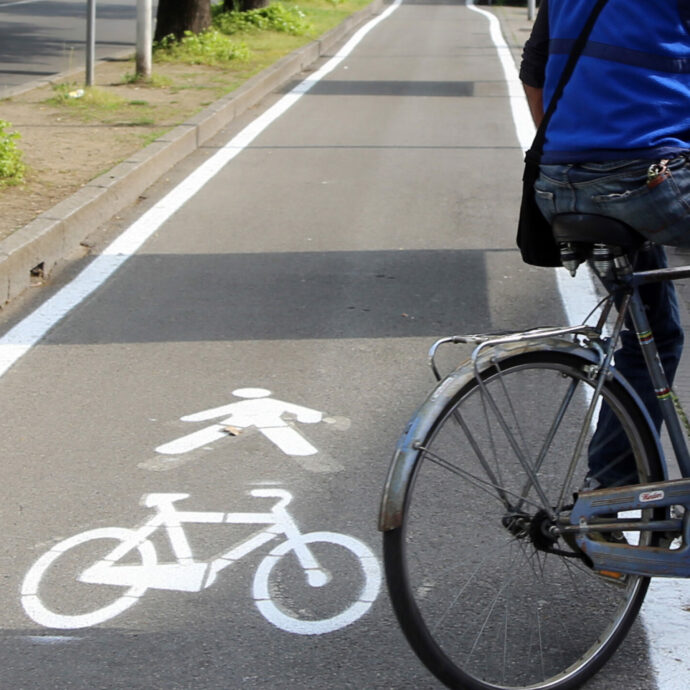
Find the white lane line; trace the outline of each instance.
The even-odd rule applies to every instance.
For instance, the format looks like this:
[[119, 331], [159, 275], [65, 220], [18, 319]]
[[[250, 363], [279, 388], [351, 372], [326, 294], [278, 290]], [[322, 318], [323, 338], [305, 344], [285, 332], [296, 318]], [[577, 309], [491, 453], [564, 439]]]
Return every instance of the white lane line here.
[[477, 8], [474, 4], [474, 0], [466, 0], [465, 4], [470, 9], [486, 17], [489, 21], [490, 36], [495, 47], [504, 72], [504, 76], [508, 89], [510, 105], [519, 143], [524, 153], [530, 146], [535, 136], [535, 130], [516, 66], [509, 48], [503, 36], [499, 21], [495, 15], [487, 11]]
[[[650, 659], [659, 690], [687, 690], [690, 674], [690, 661], [686, 652], [690, 647], [690, 581], [656, 578], [652, 582], [641, 612], [641, 619], [646, 630], [650, 651]], [[485, 16], [490, 23], [491, 37], [498, 52], [508, 85], [512, 113], [519, 142], [524, 152], [528, 149], [534, 136], [534, 128], [511, 53], [502, 35], [499, 22], [496, 16], [473, 5], [473, 0], [466, 0], [466, 5], [472, 10]], [[589, 273], [579, 269], [578, 277], [573, 281], [564, 270], [556, 270], [557, 286], [570, 324], [581, 323], [597, 300], [593, 282]], [[515, 88], [519, 87], [521, 98], [516, 95]]]
[[10, 7], [22, 5], [27, 4], [34, 4], [38, 2], [43, 2], [46, 0], [16, 0], [18, 1], [10, 2], [0, 3], [0, 8]]
[[[486, 17], [489, 21], [490, 35], [495, 46], [501, 63], [508, 88], [511, 110], [519, 144], [524, 154], [530, 147], [535, 135], [535, 129], [516, 66], [511, 52], [503, 36], [499, 21], [495, 15], [474, 5], [472, 0], [465, 0], [468, 8]], [[566, 271], [556, 271], [556, 278], [562, 303], [565, 309], [569, 323], [581, 323], [598, 301], [589, 269], [583, 270], [581, 266], [574, 280]]]
[[101, 285], [113, 274], [179, 209], [227, 164], [316, 84], [338, 66], [354, 49], [372, 29], [391, 15], [401, 4], [403, 0], [395, 0], [386, 10], [359, 29], [331, 59], [262, 114], [137, 220], [96, 258], [72, 281], [4, 335], [0, 340], [0, 377], [10, 368], [68, 313]]

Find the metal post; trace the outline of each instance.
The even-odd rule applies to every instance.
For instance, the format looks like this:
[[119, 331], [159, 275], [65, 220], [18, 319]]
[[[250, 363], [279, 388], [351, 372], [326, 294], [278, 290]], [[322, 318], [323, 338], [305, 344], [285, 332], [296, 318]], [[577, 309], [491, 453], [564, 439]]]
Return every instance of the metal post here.
[[152, 56], [152, 0], [137, 0], [137, 20], [136, 43], [136, 76], [150, 79], [151, 74]]
[[95, 32], [96, 10], [96, 0], [88, 0], [87, 5], [87, 21], [86, 44], [86, 86], [92, 86], [94, 81], [95, 45]]
[[528, 20], [534, 20], [535, 16], [535, 12], [536, 0], [527, 0], [528, 18]]

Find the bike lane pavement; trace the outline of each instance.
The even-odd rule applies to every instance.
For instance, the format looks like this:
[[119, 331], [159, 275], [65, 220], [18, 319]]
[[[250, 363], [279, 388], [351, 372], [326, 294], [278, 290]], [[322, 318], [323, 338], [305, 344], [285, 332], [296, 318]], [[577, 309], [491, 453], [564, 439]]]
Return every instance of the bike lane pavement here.
[[[331, 72], [264, 129], [224, 167], [159, 227], [147, 243], [9, 370], [2, 378], [5, 502], [2, 508], [3, 540], [4, 679], [12, 687], [434, 687], [434, 683], [403, 642], [382, 590], [362, 616], [332, 632], [307, 636], [289, 632], [262, 616], [254, 604], [257, 578], [269, 548], [222, 570], [204, 591], [183, 591], [182, 576], [170, 576], [170, 590], [152, 587], [131, 608], [97, 625], [61, 631], [37, 625], [20, 607], [19, 592], [30, 565], [64, 539], [96, 529], [142, 526], [158, 509], [149, 494], [186, 493], [175, 508], [197, 513], [171, 544], [156, 541], [159, 563], [184, 552], [183, 531], [197, 560], [211, 561], [248, 537], [241, 523], [202, 522], [207, 514], [265, 514], [276, 501], [251, 491], [289, 491], [289, 514], [302, 532], [328, 532], [356, 539], [380, 556], [376, 517], [380, 490], [395, 439], [431, 382], [424, 365], [426, 347], [438, 335], [562, 319], [552, 274], [522, 266], [513, 247], [514, 210], [518, 202], [521, 155], [510, 119], [507, 92], [484, 17], [456, 4], [407, 2], [374, 28]], [[324, 555], [338, 577], [322, 600], [312, 601], [298, 566], [280, 572], [269, 596], [286, 601], [293, 616], [305, 615], [299, 606], [315, 606], [314, 618], [333, 618], [361, 596], [363, 553], [325, 539]], [[41, 601], [66, 616], [107, 606], [115, 585], [95, 587], [74, 582], [77, 574], [106, 554], [84, 540], [71, 547], [58, 571], [40, 571]], [[638, 628], [593, 687], [652, 688], [629, 659], [644, 657], [645, 635]], [[215, 152], [212, 145], [185, 161], [115, 225], [126, 228]], [[251, 124], [252, 112], [215, 142], [219, 150]], [[266, 399], [282, 410], [272, 422], [267, 406], [246, 406]], [[131, 531], [98, 534], [127, 540]], [[279, 104], [283, 94], [275, 94], [264, 106]]]

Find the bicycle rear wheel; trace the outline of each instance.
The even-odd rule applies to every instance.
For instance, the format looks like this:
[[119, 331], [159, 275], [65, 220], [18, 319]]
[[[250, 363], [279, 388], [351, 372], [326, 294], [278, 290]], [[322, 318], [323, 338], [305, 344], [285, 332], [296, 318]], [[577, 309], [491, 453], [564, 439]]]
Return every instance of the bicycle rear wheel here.
[[[649, 578], [627, 576], [623, 583], [611, 581], [592, 571], [574, 544], [549, 532], [557, 505], [565, 514], [587, 471], [587, 442], [578, 457], [572, 456], [594, 385], [586, 375], [587, 360], [569, 353], [546, 350], [505, 357], [482, 372], [484, 391], [473, 377], [448, 400], [417, 450], [405, 495], [401, 526], [384, 533], [384, 559], [389, 592], [402, 629], [421, 660], [448, 687], [472, 690], [519, 689], [563, 690], [578, 687], [609, 659], [634, 621], [646, 593]], [[661, 479], [661, 464], [655, 439], [633, 397], [613, 378], [605, 383], [602, 395], [623, 426], [634, 455], [641, 482]], [[538, 488], [517, 456], [530, 463]], [[649, 543], [650, 535], [643, 533], [642, 542]]]

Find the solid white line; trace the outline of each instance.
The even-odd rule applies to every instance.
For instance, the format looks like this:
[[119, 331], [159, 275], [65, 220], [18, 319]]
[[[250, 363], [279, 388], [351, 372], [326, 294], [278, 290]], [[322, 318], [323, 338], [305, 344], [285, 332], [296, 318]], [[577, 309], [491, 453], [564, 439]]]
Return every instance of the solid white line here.
[[[535, 129], [518, 72], [511, 52], [503, 36], [498, 18], [493, 14], [474, 5], [472, 0], [465, 0], [468, 8], [485, 16], [489, 22], [491, 38], [496, 48], [503, 70], [509, 93], [509, 100], [513, 119], [519, 144], [524, 154], [530, 147], [535, 135]], [[581, 324], [598, 300], [590, 272], [587, 266], [581, 266], [574, 279], [565, 271], [559, 270], [555, 272], [560, 298], [565, 310], [568, 324]]]
[[17, 0], [16, 2], [12, 2], [0, 3], [0, 8], [10, 7], [15, 6], [27, 4], [32, 4], [45, 1], [46, 0]]
[[[688, 636], [690, 613], [690, 582], [686, 580], [673, 580], [657, 578], [652, 581], [640, 616], [648, 637], [650, 660], [659, 690], [686, 690], [690, 676], [690, 661], [687, 656], [690, 640]], [[528, 136], [531, 119], [524, 95], [520, 89], [525, 106], [520, 106], [515, 91], [515, 81], [519, 81], [516, 67], [500, 29], [500, 24], [496, 16], [473, 5], [473, 0], [465, 0], [469, 8], [487, 17], [490, 23], [492, 39], [498, 52], [508, 85], [512, 112], [518, 139], [524, 153], [530, 145], [534, 134], [534, 126]], [[556, 270], [557, 285], [570, 324], [581, 323], [597, 300], [591, 273], [583, 271], [581, 266], [574, 281], [564, 270]]]
[[466, 0], [466, 7], [486, 17], [489, 22], [490, 36], [498, 54], [499, 59], [503, 69], [508, 90], [511, 109], [519, 143], [524, 153], [530, 147], [535, 135], [535, 129], [513, 57], [501, 31], [500, 23], [495, 15], [474, 5], [474, 0]]
[[107, 280], [116, 271], [181, 207], [189, 200], [211, 179], [270, 125], [293, 105], [316, 84], [340, 64], [373, 28], [390, 16], [400, 5], [403, 0], [396, 0], [386, 10], [363, 26], [345, 43], [341, 50], [308, 78], [298, 85], [250, 124], [136, 221], [95, 259], [72, 281], [44, 303], [0, 339], [0, 377], [40, 340], [55, 325], [68, 313]]

